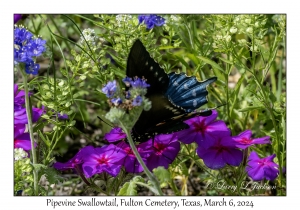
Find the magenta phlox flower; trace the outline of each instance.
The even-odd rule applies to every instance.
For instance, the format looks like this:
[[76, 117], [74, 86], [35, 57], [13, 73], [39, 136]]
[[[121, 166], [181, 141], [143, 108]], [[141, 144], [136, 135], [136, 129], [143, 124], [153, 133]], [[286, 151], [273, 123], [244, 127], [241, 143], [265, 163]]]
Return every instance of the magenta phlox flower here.
[[146, 142], [142, 143], [143, 148], [148, 149], [148, 152], [152, 150], [149, 157], [148, 156], [146, 164], [150, 171], [159, 166], [162, 166], [167, 169], [169, 164], [171, 164], [175, 159], [180, 149], [180, 143], [178, 142], [178, 138], [176, 134], [174, 133], [172, 134], [161, 134], [154, 137], [154, 143], [152, 139], [150, 139]]
[[230, 134], [230, 130], [229, 130], [224, 122], [220, 120], [215, 121], [216, 117], [217, 119], [218, 114], [216, 110], [212, 110], [212, 114], [211, 115], [206, 117], [202, 116], [197, 116], [193, 118], [189, 119], [185, 121], [184, 122], [190, 126], [190, 128], [177, 132], [178, 138], [180, 141], [186, 144], [191, 144], [189, 143], [196, 142], [199, 146], [203, 147], [204, 146], [209, 146], [213, 144], [211, 143], [216, 135], [229, 136]]
[[26, 125], [24, 124], [14, 124], [14, 138], [15, 138], [20, 135], [24, 133], [26, 129]]
[[53, 167], [58, 170], [65, 170], [70, 169], [74, 169], [78, 166], [79, 168], [81, 164], [82, 165], [83, 162], [85, 157], [94, 152], [94, 147], [92, 146], [87, 146], [83, 148], [82, 148], [75, 156], [68, 161], [64, 163], [58, 162], [54, 163]]
[[237, 136], [232, 137], [233, 139], [236, 143], [236, 145], [238, 148], [245, 149], [252, 145], [257, 144], [270, 144], [270, 137], [268, 136], [263, 137], [259, 138], [252, 139], [251, 136], [252, 136], [252, 132], [251, 130], [247, 130], [241, 133]]
[[122, 149], [112, 144], [110, 144], [110, 145], [99, 148], [95, 148], [94, 151], [84, 158], [84, 162], [82, 166], [83, 171], [85, 175], [87, 178], [91, 177], [95, 174], [106, 172], [112, 176], [114, 177], [118, 175], [122, 166], [123, 160], [125, 158], [126, 154]]
[[278, 176], [279, 172], [278, 168], [279, 168], [278, 164], [274, 163], [273, 159], [274, 159], [276, 155], [274, 154], [270, 156], [260, 159], [256, 152], [254, 151], [252, 151], [248, 159], [248, 165], [246, 166], [246, 170], [248, 174], [248, 176], [252, 178], [255, 181], [260, 181], [264, 179], [265, 178], [268, 180], [273, 180]]
[[32, 122], [34, 123], [38, 121], [38, 120], [41, 116], [41, 115], [45, 113], [45, 108], [43, 105], [42, 108], [32, 108]]
[[239, 166], [242, 161], [243, 155], [242, 151], [236, 148], [235, 143], [231, 137], [229, 136], [218, 135], [211, 138], [211, 141], [208, 147], [205, 147], [199, 146], [196, 151], [199, 157], [202, 158], [206, 166], [212, 169], [218, 169], [223, 168], [226, 164], [234, 166]]
[[126, 138], [126, 135], [120, 127], [114, 127], [110, 132], [105, 134], [104, 139], [105, 139], [110, 142], [115, 142]]
[[[20, 90], [19, 92], [18, 87], [18, 85], [16, 84], [14, 84], [14, 110], [17, 111], [23, 109], [25, 104], [25, 92], [24, 90]], [[31, 95], [31, 93], [28, 94]]]
[[20, 110], [14, 112], [14, 124], [27, 124], [28, 122], [26, 111], [26, 109], [24, 108]]
[[[122, 148], [125, 153], [126, 153], [126, 157], [124, 159], [123, 165], [128, 173], [139, 173], [143, 171], [143, 168], [138, 161], [135, 156], [131, 148], [128, 144], [123, 141], [122, 141], [115, 146]], [[154, 150], [149, 150], [149, 149], [147, 145], [148, 144], [141, 143], [143, 144], [136, 145], [136, 147], [141, 157], [146, 164], [147, 158], [153, 151]]]
[[[28, 124], [28, 120], [25, 107], [23, 109], [14, 112], [14, 124]], [[34, 123], [38, 121], [38, 120], [45, 111], [43, 106], [40, 110], [40, 108], [32, 108], [32, 122]]]
[[[30, 137], [29, 133], [24, 133], [20, 135], [15, 137], [14, 140], [14, 148], [21, 148], [27, 151], [30, 150], [31, 150], [31, 144]], [[38, 146], [36, 145], [38, 144], [34, 143], [34, 147]]]
[[20, 14], [14, 14], [14, 24], [18, 22], [22, 17], [22, 15]]

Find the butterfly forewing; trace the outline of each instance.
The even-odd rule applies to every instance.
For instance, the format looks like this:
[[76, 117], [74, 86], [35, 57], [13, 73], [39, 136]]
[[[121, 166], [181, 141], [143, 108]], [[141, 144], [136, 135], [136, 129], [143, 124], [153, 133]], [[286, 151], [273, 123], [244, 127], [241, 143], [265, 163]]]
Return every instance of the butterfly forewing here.
[[132, 78], [136, 76], [140, 78], [144, 77], [147, 81], [147, 83], [151, 85], [150, 86], [147, 90], [147, 95], [145, 96], [157, 93], [165, 93], [167, 90], [169, 82], [169, 78], [168, 76], [162, 68], [154, 60], [147, 51], [140, 40], [136, 40], [131, 49], [129, 55], [127, 65], [126, 75]]

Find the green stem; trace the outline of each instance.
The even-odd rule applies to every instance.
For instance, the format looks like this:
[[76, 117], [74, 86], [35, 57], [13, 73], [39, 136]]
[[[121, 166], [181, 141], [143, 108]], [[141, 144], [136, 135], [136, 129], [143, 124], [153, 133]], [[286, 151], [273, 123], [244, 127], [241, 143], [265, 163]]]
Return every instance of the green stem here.
[[153, 186], [156, 191], [155, 193], [158, 195], [163, 195], [163, 192], [161, 190], [160, 185], [156, 178], [150, 171], [145, 164], [139, 153], [136, 148], [130, 133], [129, 133], [127, 128], [124, 126], [122, 122], [120, 122], [120, 125], [125, 133], [126, 133], [128, 141], [133, 152], [139, 163], [140, 163], [144, 170], [145, 174], [146, 174], [153, 185]]
[[[31, 146], [32, 162], [33, 166], [37, 165], [37, 160], [36, 151], [34, 145], [33, 127], [31, 111], [31, 108], [29, 98], [29, 94], [27, 80], [27, 75], [22, 69], [21, 71], [24, 83], [25, 97], [25, 102], [26, 112], [28, 120], [28, 128], [30, 136]], [[38, 195], [38, 171], [36, 167], [34, 167], [33, 168], [34, 186], [34, 195]]]

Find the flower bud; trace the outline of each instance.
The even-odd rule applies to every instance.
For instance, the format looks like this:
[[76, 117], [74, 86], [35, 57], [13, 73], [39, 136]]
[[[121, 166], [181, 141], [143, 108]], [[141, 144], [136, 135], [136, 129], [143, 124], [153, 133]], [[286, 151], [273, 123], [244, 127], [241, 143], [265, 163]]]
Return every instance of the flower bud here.
[[230, 35], [226, 35], [225, 37], [224, 35], [224, 40], [225, 38], [226, 42], [230, 42], [231, 40], [231, 36]]
[[253, 32], [253, 28], [252, 27], [248, 27], [246, 30], [247, 33], [252, 33]]
[[233, 26], [233, 27], [230, 28], [230, 33], [235, 34], [237, 32], [237, 28]]
[[252, 45], [250, 48], [250, 50], [256, 52], [258, 48], [255, 44], [254, 49]]
[[250, 24], [251, 23], [251, 19], [249, 18], [244, 20], [246, 22], [244, 23]]

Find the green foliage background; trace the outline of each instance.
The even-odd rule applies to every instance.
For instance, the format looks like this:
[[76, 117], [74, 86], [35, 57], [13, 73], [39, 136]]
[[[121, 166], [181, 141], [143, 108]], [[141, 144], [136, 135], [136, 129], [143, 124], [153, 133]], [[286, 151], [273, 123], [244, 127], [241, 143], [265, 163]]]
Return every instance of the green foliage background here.
[[[50, 184], [57, 183], [73, 188], [71, 195], [93, 194], [94, 190], [84, 191], [73, 184], [79, 182], [79, 178], [64, 174], [64, 182], [58, 182], [59, 175], [51, 170], [51, 164], [56, 160], [62, 162], [67, 161], [82, 147], [89, 144], [100, 146], [107, 143], [102, 139], [105, 133], [109, 131], [110, 127], [98, 120], [97, 116], [103, 117], [109, 109], [105, 96], [101, 91], [102, 86], [109, 81], [115, 79], [121, 81], [125, 76], [127, 57], [133, 43], [137, 38], [142, 41], [151, 55], [168, 73], [174, 71], [196, 76], [200, 81], [216, 75], [219, 79], [209, 89], [209, 103], [200, 109], [210, 108], [223, 104], [218, 110], [218, 118], [226, 122], [234, 136], [247, 129], [253, 130], [253, 137], [271, 136], [272, 145], [259, 145], [252, 148], [262, 157], [276, 153], [276, 162], [280, 167], [280, 173], [274, 184], [278, 187], [275, 195], [285, 195], [286, 180], [283, 169], [286, 165], [286, 15], [227, 15], [161, 15], [167, 20], [165, 25], [148, 31], [143, 24], [138, 23], [137, 15], [30, 15], [21, 21], [32, 33], [47, 40], [47, 53], [37, 61], [41, 66], [39, 76], [30, 78], [29, 87], [35, 94], [31, 103], [47, 107], [47, 112], [35, 126], [34, 131], [38, 134], [40, 174], [45, 175], [47, 182], [40, 186], [43, 195], [54, 195], [58, 189]], [[227, 167], [219, 171], [209, 170], [195, 154], [196, 145], [183, 145], [179, 156], [173, 163], [160, 179], [164, 187], [173, 189], [174, 195], [247, 195], [268, 194], [268, 192], [240, 190], [234, 192], [222, 189], [207, 190], [196, 184], [222, 181], [228, 184], [241, 186], [243, 180], [247, 180], [244, 170], [245, 165], [238, 168]], [[95, 178], [94, 183], [105, 187], [96, 193], [127, 195], [138, 194], [136, 183], [145, 183], [142, 177], [138, 176], [131, 180], [132, 175], [121, 174], [116, 180]], [[20, 181], [20, 168], [15, 166], [15, 186], [16, 191], [24, 186], [30, 186], [30, 178]], [[82, 39], [83, 31], [88, 28], [93, 29], [95, 40]], [[55, 113], [68, 114], [70, 119], [60, 122], [57, 117], [52, 118]], [[14, 80], [22, 86], [20, 74], [16, 71]], [[121, 186], [126, 183], [120, 190], [109, 185]]]

